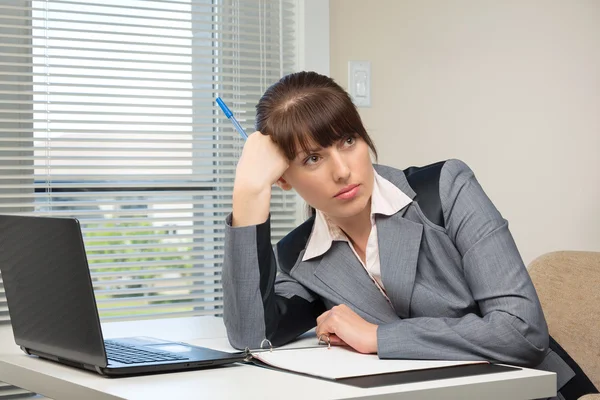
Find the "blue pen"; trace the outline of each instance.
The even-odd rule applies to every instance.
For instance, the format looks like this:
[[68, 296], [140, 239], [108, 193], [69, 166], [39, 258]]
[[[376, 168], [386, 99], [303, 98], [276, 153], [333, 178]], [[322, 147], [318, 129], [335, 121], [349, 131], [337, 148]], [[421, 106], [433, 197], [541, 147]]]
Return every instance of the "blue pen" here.
[[221, 99], [221, 98], [217, 97], [216, 100], [217, 103], [220, 107], [228, 119], [230, 119], [236, 129], [242, 137], [245, 140], [248, 136], [242, 127], [233, 115], [233, 114]]

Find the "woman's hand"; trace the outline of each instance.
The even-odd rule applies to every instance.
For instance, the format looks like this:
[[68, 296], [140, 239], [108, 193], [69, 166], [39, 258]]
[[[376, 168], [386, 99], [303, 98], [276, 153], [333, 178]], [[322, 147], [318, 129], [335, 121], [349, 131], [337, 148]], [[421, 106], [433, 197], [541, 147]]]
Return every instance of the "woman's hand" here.
[[272, 185], [276, 183], [287, 169], [289, 165], [288, 161], [270, 137], [257, 131], [250, 135], [246, 141], [237, 166], [233, 194], [233, 226], [244, 226], [255, 225], [265, 222], [268, 217]]
[[288, 167], [289, 163], [281, 151], [269, 136], [257, 131], [251, 134], [245, 142], [242, 153], [237, 165], [235, 183], [234, 187], [246, 190], [259, 191], [270, 189], [272, 185], [276, 183]]
[[346, 304], [341, 304], [320, 315], [317, 319], [316, 333], [318, 338], [322, 335], [329, 336], [330, 343], [333, 345], [347, 345], [353, 348], [360, 353], [377, 353], [377, 325], [367, 322], [352, 310]]

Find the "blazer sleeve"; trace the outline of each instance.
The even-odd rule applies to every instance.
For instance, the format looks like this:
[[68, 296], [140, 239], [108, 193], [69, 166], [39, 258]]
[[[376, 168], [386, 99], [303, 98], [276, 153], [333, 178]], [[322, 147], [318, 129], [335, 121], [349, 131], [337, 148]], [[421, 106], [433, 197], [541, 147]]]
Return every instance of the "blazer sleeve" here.
[[271, 244], [270, 219], [259, 225], [243, 227], [232, 227], [230, 214], [226, 220], [223, 269], [222, 269], [223, 298], [224, 304], [223, 317], [230, 344], [236, 349], [258, 348], [264, 339], [268, 339], [274, 347], [287, 343], [316, 325], [316, 318], [324, 310], [320, 299], [283, 271], [278, 271], [277, 261]]
[[440, 179], [440, 195], [447, 234], [454, 243], [462, 256], [463, 273], [473, 296], [480, 309], [480, 315], [468, 314], [459, 318], [432, 318], [420, 317], [406, 319], [378, 326], [378, 353], [381, 358], [447, 359], [462, 360], [484, 359], [525, 366], [537, 366], [542, 360], [548, 346], [548, 329], [536, 292], [506, 222], [486, 195], [468, 166], [459, 160], [448, 160], [442, 169]]

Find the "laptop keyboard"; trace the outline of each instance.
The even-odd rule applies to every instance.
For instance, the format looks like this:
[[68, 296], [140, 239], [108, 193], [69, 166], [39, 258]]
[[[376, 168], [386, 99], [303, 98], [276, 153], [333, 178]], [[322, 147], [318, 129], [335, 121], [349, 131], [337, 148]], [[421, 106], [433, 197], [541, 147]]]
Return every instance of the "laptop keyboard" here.
[[105, 347], [108, 360], [126, 364], [131, 364], [157, 362], [184, 360], [188, 359], [187, 357], [176, 355], [178, 354], [152, 350], [148, 350], [133, 346], [130, 346], [125, 344], [107, 340], [105, 343]]

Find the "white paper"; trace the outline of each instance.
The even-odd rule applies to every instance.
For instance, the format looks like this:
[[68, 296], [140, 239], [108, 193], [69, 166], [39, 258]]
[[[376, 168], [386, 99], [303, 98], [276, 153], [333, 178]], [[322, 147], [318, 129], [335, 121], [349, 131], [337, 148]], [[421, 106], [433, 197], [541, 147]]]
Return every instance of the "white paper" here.
[[304, 349], [276, 350], [272, 352], [263, 352], [254, 354], [254, 357], [274, 367], [290, 371], [302, 373], [330, 379], [335, 379], [416, 370], [447, 367], [460, 365], [488, 363], [484, 361], [441, 361], [419, 360], [395, 360], [379, 359], [377, 355], [359, 353], [348, 348], [335, 346], [328, 349], [327, 347]]

